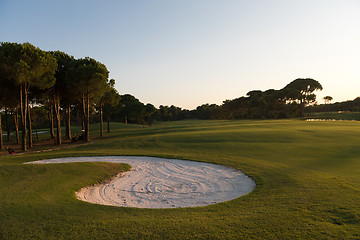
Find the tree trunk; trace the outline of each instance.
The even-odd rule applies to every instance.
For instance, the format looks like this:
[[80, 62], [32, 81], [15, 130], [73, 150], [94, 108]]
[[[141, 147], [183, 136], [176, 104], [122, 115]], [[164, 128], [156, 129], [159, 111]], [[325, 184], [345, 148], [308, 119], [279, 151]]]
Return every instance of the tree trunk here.
[[107, 114], [107, 131], [109, 134], [110, 130], [110, 114]]
[[20, 107], [22, 122], [22, 151], [27, 151], [26, 137], [27, 131], [27, 117], [26, 119], [27, 113], [27, 90], [26, 83], [22, 84], [20, 84]]
[[71, 139], [71, 125], [70, 127], [71, 123], [71, 107], [69, 103], [67, 106], [66, 116], [67, 114], [66, 131], [66, 135], [67, 139]]
[[81, 115], [81, 111], [78, 109], [76, 109], [76, 121], [78, 125], [80, 125], [82, 121], [82, 119], [80, 115]]
[[85, 101], [85, 96], [83, 93], [82, 98], [82, 130], [86, 131], [85, 130], [85, 121], [86, 113], [86, 109], [85, 104], [86, 106]]
[[32, 138], [32, 131], [31, 116], [31, 109], [29, 105], [27, 106], [28, 110], [28, 127], [29, 125], [28, 130], [29, 130], [28, 139], [28, 147], [31, 148], [33, 147]]
[[5, 109], [5, 119], [6, 123], [5, 121], [7, 132], [7, 142], [11, 141], [10, 140], [11, 128], [10, 122], [11, 122], [9, 119], [9, 113], [7, 109]]
[[56, 121], [57, 135], [56, 139], [56, 143], [57, 145], [61, 145], [62, 144], [61, 129], [61, 125], [60, 108], [60, 102], [59, 97], [58, 95], [54, 95], [54, 105]]
[[52, 100], [48, 101], [50, 102], [48, 115], [49, 119], [50, 127], [50, 134], [51, 139], [54, 139], [54, 132], [53, 117], [53, 105]]
[[9, 110], [8, 112], [7, 108], [5, 108], [5, 124], [7, 136], [7, 140], [5, 141], [9, 142], [10, 140], [10, 135], [11, 131], [9, 121]]
[[300, 117], [304, 117], [305, 101], [304, 103], [303, 99], [301, 99], [300, 104]]
[[16, 141], [18, 145], [20, 141], [19, 136], [19, 128], [18, 113], [18, 109], [15, 109], [15, 111], [13, 115], [14, 119], [15, 128], [16, 132]]
[[102, 107], [102, 103], [100, 103], [100, 136], [103, 137], [103, 114]]
[[68, 108], [66, 105], [66, 108], [64, 109], [65, 119], [66, 117], [65, 130], [65, 135], [66, 139], [70, 139], [69, 133], [68, 130], [69, 130], [68, 125]]
[[4, 147], [3, 142], [2, 130], [1, 119], [1, 112], [0, 114], [0, 149], [1, 151]]
[[34, 122], [35, 128], [36, 138], [37, 142], [39, 142], [39, 138], [37, 124], [36, 118], [34, 116]]
[[125, 118], [125, 124], [127, 124], [127, 116], [125, 116], [124, 120]]
[[89, 134], [89, 119], [90, 121], [89, 114], [89, 92], [87, 92], [86, 97], [86, 108], [85, 125], [85, 142], [89, 142], [90, 137]]

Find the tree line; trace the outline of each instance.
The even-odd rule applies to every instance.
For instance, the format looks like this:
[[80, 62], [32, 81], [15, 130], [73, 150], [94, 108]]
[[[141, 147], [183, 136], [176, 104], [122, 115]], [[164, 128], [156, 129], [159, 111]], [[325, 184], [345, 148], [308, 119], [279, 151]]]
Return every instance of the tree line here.
[[210, 104], [204, 104], [198, 107], [194, 110], [189, 110], [174, 106], [161, 106], [157, 108], [150, 104], [141, 103], [138, 99], [133, 96], [128, 94], [120, 96], [119, 104], [114, 106], [111, 112], [113, 120], [127, 123], [146, 124], [152, 124], [155, 120], [165, 121], [169, 121], [189, 119], [273, 119], [282, 118], [303, 117], [305, 113], [305, 107], [314, 104], [316, 100], [316, 96], [314, 92], [318, 90], [322, 90], [322, 86], [318, 81], [309, 78], [303, 79], [299, 78], [294, 80], [283, 88], [279, 90], [270, 89], [265, 91], [255, 90], [248, 92], [246, 96], [230, 100], [225, 100], [222, 105]]
[[250, 91], [244, 96], [231, 100], [224, 101], [222, 105], [210, 104], [204, 104], [196, 108], [196, 116], [200, 119], [272, 119], [298, 117], [303, 117], [305, 112], [305, 106], [315, 103], [316, 99], [315, 91], [322, 90], [321, 84], [316, 80], [309, 78], [298, 78], [291, 82], [283, 88], [279, 90], [271, 89], [265, 91], [257, 90]]
[[0, 46], [0, 114], [0, 132], [1, 148], [3, 148], [1, 121], [1, 116], [5, 116], [5, 125], [9, 138], [11, 129], [15, 130], [17, 143], [20, 144], [19, 127], [21, 131], [21, 143], [23, 152], [32, 147], [32, 125], [50, 128], [50, 135], [58, 145], [62, 144], [61, 127], [65, 125], [65, 139], [72, 139], [71, 124], [82, 124], [84, 142], [90, 140], [89, 123], [100, 122], [100, 136], [103, 136], [103, 120], [105, 116], [110, 132], [110, 121], [150, 125], [157, 121], [170, 121], [188, 119], [269, 119], [299, 117], [303, 117], [306, 106], [314, 103], [316, 99], [315, 91], [322, 90], [321, 84], [316, 80], [309, 78], [302, 78], [296, 79], [280, 90], [270, 89], [265, 91], [255, 90], [248, 92], [246, 96], [224, 101], [221, 105], [211, 104], [204, 104], [193, 110], [189, 110], [174, 106], [166, 106], [162, 105], [158, 108], [149, 103], [145, 104], [130, 94], [120, 95], [114, 87], [115, 79], [108, 79], [109, 73], [105, 65], [89, 57], [77, 59], [61, 51], [45, 51], [38, 48], [29, 43], [14, 43], [2, 42]]
[[[28, 43], [21, 44], [17, 43], [2, 42], [0, 46], [0, 110], [5, 113], [7, 126], [9, 123], [8, 116], [11, 115], [14, 121], [17, 143], [20, 143], [19, 134], [19, 127], [21, 127], [21, 140], [22, 150], [25, 151], [33, 146], [32, 133], [32, 106], [42, 106], [48, 110], [51, 138], [56, 139], [56, 144], [62, 144], [61, 127], [61, 113], [64, 113], [66, 120], [66, 138], [71, 139], [71, 127], [70, 123], [71, 111], [76, 108], [81, 109], [82, 122], [82, 126], [84, 133], [83, 137], [86, 142], [90, 140], [89, 124], [90, 122], [90, 108], [95, 105], [102, 118], [102, 112], [106, 105], [116, 104], [120, 97], [114, 87], [115, 80], [108, 80], [109, 72], [105, 65], [89, 57], [77, 59], [61, 51], [45, 51]], [[1, 113], [0, 116], [0, 131], [1, 149], [3, 145], [1, 122]], [[102, 124], [100, 134], [103, 135]], [[56, 135], [53, 133], [56, 128]]]
[[331, 103], [329, 102], [333, 99], [332, 98], [325, 102], [325, 104], [316, 105], [308, 106], [307, 109], [308, 112], [336, 112], [341, 111], [356, 112], [360, 112], [360, 97], [358, 97], [353, 100], [351, 100], [340, 102]]

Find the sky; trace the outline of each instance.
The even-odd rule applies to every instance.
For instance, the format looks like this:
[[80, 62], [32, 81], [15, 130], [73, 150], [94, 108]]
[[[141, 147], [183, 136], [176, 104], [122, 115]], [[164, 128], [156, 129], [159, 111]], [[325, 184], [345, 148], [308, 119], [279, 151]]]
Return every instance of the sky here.
[[360, 0], [255, 0], [251, 1], [231, 0], [66, 0], [59, 1], [45, 0], [0, 0], [0, 42], [29, 42], [46, 51], [59, 50], [78, 58], [90, 57], [105, 64], [110, 72], [110, 77], [116, 80], [115, 87], [120, 94], [131, 94], [144, 103], [150, 103], [156, 106], [163, 105], [173, 105], [186, 109], [193, 109], [202, 104], [221, 104], [224, 100], [238, 98], [253, 90], [281, 89], [296, 78], [312, 78], [322, 83], [323, 91], [316, 93], [318, 103], [323, 103], [322, 97], [333, 96], [333, 102], [352, 100], [360, 95]]

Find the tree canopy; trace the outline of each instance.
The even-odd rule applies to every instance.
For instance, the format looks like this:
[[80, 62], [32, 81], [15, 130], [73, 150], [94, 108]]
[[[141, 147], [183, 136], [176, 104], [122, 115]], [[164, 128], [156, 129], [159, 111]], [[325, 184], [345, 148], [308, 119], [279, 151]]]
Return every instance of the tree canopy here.
[[[12, 109], [17, 115], [17, 105], [20, 109], [22, 133], [22, 149], [26, 152], [26, 141], [27, 131], [29, 128], [29, 147], [32, 147], [30, 109], [30, 99], [36, 99], [37, 104], [44, 104], [48, 105], [49, 111], [49, 119], [51, 127], [53, 119], [56, 119], [57, 131], [57, 144], [61, 144], [61, 112], [66, 111], [68, 116], [67, 131], [67, 137], [70, 138], [70, 125], [71, 105], [77, 105], [80, 101], [83, 108], [83, 115], [86, 123], [85, 128], [85, 140], [89, 141], [89, 113], [90, 109], [95, 102], [102, 97], [108, 89], [108, 71], [105, 65], [91, 58], [74, 59], [73, 57], [63, 52], [59, 51], [46, 52], [36, 47], [29, 43], [14, 43], [2, 42], [0, 46], [0, 83], [1, 87], [0, 108]], [[115, 82], [112, 79], [111, 83], [113, 87]], [[48, 97], [44, 97], [47, 93]]]
[[30, 87], [35, 87], [41, 89], [48, 88], [55, 84], [55, 79], [54, 75], [57, 65], [56, 59], [54, 58], [48, 53], [36, 47], [29, 43], [23, 43], [23, 44], [3, 42], [0, 47], [0, 71], [4, 78], [12, 82], [13, 85], [18, 88], [19, 93], [21, 117], [22, 117], [22, 149], [26, 151], [27, 123], [29, 104], [28, 98]]
[[94, 102], [96, 99], [101, 98], [106, 91], [108, 86], [108, 75], [109, 73], [105, 65], [99, 62], [94, 59], [86, 57], [84, 58], [72, 61], [72, 62], [67, 73], [67, 77], [70, 81], [70, 86], [80, 98], [82, 102], [83, 109], [84, 121], [85, 140], [89, 142], [89, 129], [90, 117], [89, 113], [90, 109], [90, 101]]
[[318, 90], [322, 90], [323, 88], [321, 84], [317, 81], [313, 79], [309, 78], [298, 78], [290, 83], [284, 88], [287, 89], [291, 89], [296, 90], [297, 94], [297, 98], [300, 102], [300, 117], [304, 117], [304, 110], [306, 105], [315, 102], [316, 98], [316, 96], [313, 92]]

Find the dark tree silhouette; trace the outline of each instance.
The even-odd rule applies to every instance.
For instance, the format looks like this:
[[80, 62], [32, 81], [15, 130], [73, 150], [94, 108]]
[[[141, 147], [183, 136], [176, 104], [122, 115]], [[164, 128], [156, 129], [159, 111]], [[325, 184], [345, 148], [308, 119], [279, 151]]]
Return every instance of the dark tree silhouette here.
[[304, 117], [304, 110], [306, 105], [315, 102], [316, 98], [316, 96], [313, 92], [318, 90], [322, 90], [323, 89], [321, 84], [317, 81], [313, 79], [309, 78], [305, 78], [305, 79], [300, 78], [295, 80], [288, 84], [285, 88], [291, 89], [295, 89], [298, 93], [298, 99], [300, 103], [300, 117]]

